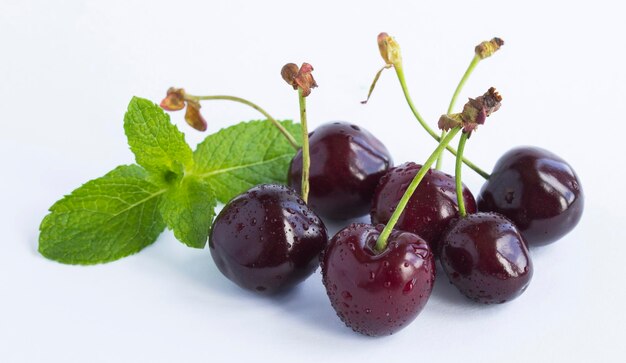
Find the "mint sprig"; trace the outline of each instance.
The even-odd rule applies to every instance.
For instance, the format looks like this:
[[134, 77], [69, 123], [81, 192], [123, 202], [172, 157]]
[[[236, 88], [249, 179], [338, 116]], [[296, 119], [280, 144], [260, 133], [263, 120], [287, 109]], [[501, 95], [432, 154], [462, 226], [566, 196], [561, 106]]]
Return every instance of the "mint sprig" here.
[[166, 222], [168, 227], [173, 230], [175, 237], [189, 247], [202, 248], [206, 245], [208, 231], [215, 215], [214, 209], [216, 205], [216, 198], [209, 184], [203, 180], [193, 177], [187, 177], [177, 186], [167, 191], [160, 205], [160, 213]]
[[[220, 202], [225, 203], [237, 195], [253, 186], [263, 183], [285, 183], [288, 168], [295, 151], [276, 128], [269, 126], [267, 121], [250, 121], [229, 127], [209, 136], [199, 145], [194, 153], [195, 173], [210, 184]], [[300, 135], [300, 124], [295, 124], [290, 121], [284, 121], [280, 123], [293, 135]], [[297, 137], [299, 143], [301, 138]]]
[[149, 100], [134, 97], [129, 104], [124, 120], [124, 128], [131, 151], [135, 154], [136, 162], [151, 173], [157, 173], [167, 176], [168, 172], [181, 176], [193, 165], [192, 150], [186, 142], [183, 133], [178, 130], [176, 126], [171, 123], [169, 117], [164, 111]]
[[[244, 122], [227, 128], [207, 137], [194, 152], [185, 141], [184, 135], [170, 122], [169, 115], [149, 100], [133, 97], [124, 118], [124, 129], [138, 165], [122, 165], [102, 177], [88, 182], [54, 204], [40, 225], [39, 252], [47, 258], [69, 264], [93, 264], [113, 261], [137, 252], [153, 243], [166, 226], [174, 232], [175, 237], [189, 247], [202, 248], [206, 245], [209, 229], [215, 215], [215, 206], [218, 201], [225, 202], [255, 185], [262, 183], [285, 183], [289, 163], [295, 152], [290, 144], [269, 121]], [[300, 135], [299, 125], [283, 120], [282, 125], [294, 135]]]
[[88, 182], [54, 204], [50, 209], [51, 213], [44, 218], [40, 227], [39, 252], [46, 257], [60, 262], [72, 264], [93, 264], [112, 261], [137, 252], [154, 242], [165, 226], [158, 209], [162, 196], [167, 190], [148, 181], [148, 173], [142, 168], [136, 165], [124, 165], [118, 167], [104, 176]]

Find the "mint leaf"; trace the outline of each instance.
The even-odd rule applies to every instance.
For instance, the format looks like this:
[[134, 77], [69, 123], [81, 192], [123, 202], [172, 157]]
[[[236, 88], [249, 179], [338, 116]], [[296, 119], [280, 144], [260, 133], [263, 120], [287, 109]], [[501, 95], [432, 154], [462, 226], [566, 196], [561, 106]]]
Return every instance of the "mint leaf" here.
[[159, 202], [166, 189], [158, 187], [148, 181], [148, 173], [142, 168], [136, 165], [127, 165], [118, 167], [104, 176], [88, 182], [54, 204], [50, 209], [50, 213], [43, 220], [40, 227], [39, 252], [47, 258], [69, 264], [93, 264], [113, 261], [137, 252], [154, 242], [165, 226], [158, 211]]
[[170, 121], [169, 115], [165, 114], [161, 108], [149, 100], [133, 97], [124, 118], [124, 127], [129, 145], [136, 158], [136, 162], [150, 172], [159, 174], [163, 177], [169, 177], [170, 172], [182, 177], [185, 169], [190, 169], [193, 163], [192, 150], [186, 142], [183, 134]]
[[161, 202], [160, 211], [168, 227], [173, 230], [175, 237], [180, 241], [190, 247], [199, 248], [203, 248], [206, 243], [211, 223], [215, 214], [216, 199], [208, 183], [193, 177], [185, 177], [180, 184], [168, 191], [164, 196]]
[[[268, 121], [251, 121], [241, 123], [221, 130], [207, 137], [203, 142], [199, 144], [194, 154], [195, 165], [193, 174], [206, 181], [211, 187], [219, 201], [226, 203], [235, 196], [258, 184], [267, 183], [285, 183], [290, 162], [295, 153], [295, 151], [280, 132]], [[282, 121], [283, 126], [300, 142], [301, 138], [300, 125], [287, 121]]]

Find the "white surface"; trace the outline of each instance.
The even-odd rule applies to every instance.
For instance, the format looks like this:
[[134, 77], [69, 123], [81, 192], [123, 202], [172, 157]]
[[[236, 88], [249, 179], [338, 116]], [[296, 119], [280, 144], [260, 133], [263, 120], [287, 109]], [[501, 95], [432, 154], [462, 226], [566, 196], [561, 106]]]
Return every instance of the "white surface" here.
[[[0, 362], [335, 362], [440, 361], [487, 362], [622, 361], [625, 350], [621, 337], [625, 323], [624, 233], [623, 156], [622, 126], [626, 76], [624, 5], [618, 1], [516, 2], [399, 2], [394, 7], [383, 2], [282, 3], [252, 2], [109, 1], [97, 3], [1, 0], [0, 5], [0, 227]], [[311, 62], [319, 86], [309, 98], [309, 118], [313, 126], [335, 118], [359, 123], [383, 139], [397, 161], [424, 161], [435, 145], [413, 120], [392, 72], [385, 72], [369, 105], [360, 105], [375, 72], [382, 64], [374, 39], [380, 30], [395, 35], [402, 46], [408, 82], [421, 113], [433, 121], [446, 109], [450, 95], [472, 56], [474, 44], [497, 35], [507, 42], [500, 53], [479, 65], [462, 96], [477, 96], [493, 84], [505, 96], [502, 108], [468, 143], [466, 155], [489, 170], [499, 155], [515, 145], [530, 144], [548, 148], [569, 161], [579, 173], [586, 196], [586, 211], [577, 229], [556, 244], [532, 251], [536, 271], [528, 291], [516, 301], [500, 306], [480, 306], [467, 302], [440, 274], [431, 299], [415, 323], [391, 338], [371, 339], [354, 334], [337, 320], [321, 285], [319, 271], [292, 293], [270, 299], [240, 290], [219, 274], [206, 250], [187, 249], [167, 232], [141, 253], [110, 264], [88, 267], [67, 266], [43, 259], [37, 252], [38, 226], [48, 207], [64, 194], [120, 164], [133, 162], [122, 129], [123, 112], [133, 94], [159, 101], [169, 86], [181, 86], [196, 94], [233, 94], [249, 98], [280, 118], [297, 118], [297, 96], [280, 80], [279, 69], [285, 62]], [[230, 103], [204, 103], [210, 133], [235, 122], [260, 117], [253, 110]], [[172, 115], [194, 145], [204, 137], [185, 126], [182, 113]], [[482, 180], [466, 169], [466, 182], [477, 194]], [[451, 171], [452, 157], [446, 156], [446, 169]]]

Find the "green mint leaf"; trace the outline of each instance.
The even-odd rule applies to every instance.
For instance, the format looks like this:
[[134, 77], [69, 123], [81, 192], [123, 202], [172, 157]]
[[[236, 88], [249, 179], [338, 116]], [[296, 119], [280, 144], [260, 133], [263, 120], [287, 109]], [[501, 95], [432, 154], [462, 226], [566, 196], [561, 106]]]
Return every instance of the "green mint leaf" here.
[[[258, 184], [267, 183], [285, 183], [290, 162], [295, 153], [295, 151], [280, 132], [268, 120], [245, 122], [223, 129], [216, 133], [209, 136], [199, 145], [194, 153], [194, 174], [208, 183], [211, 187], [219, 201], [226, 203], [235, 196]], [[299, 141], [301, 140], [300, 124], [295, 124], [290, 121], [281, 121], [284, 127]]]
[[191, 176], [183, 179], [180, 184], [165, 193], [160, 205], [160, 212], [169, 229], [172, 229], [176, 238], [188, 246], [196, 248], [203, 248], [206, 244], [211, 223], [215, 215], [216, 200], [210, 186], [204, 181]]
[[150, 172], [159, 174], [164, 178], [170, 178], [172, 173], [181, 177], [186, 169], [190, 169], [193, 163], [193, 154], [191, 149], [185, 141], [184, 134], [174, 125], [170, 121], [169, 116], [158, 106], [149, 100], [133, 97], [124, 118], [124, 127], [129, 145], [136, 158], [136, 162]]
[[102, 177], [88, 182], [54, 204], [50, 209], [50, 213], [43, 220], [40, 227], [39, 252], [47, 258], [69, 264], [93, 264], [113, 261], [137, 252], [154, 242], [165, 227], [158, 210], [160, 200], [167, 189], [159, 187], [148, 181], [148, 174], [142, 167], [135, 165], [120, 166]]

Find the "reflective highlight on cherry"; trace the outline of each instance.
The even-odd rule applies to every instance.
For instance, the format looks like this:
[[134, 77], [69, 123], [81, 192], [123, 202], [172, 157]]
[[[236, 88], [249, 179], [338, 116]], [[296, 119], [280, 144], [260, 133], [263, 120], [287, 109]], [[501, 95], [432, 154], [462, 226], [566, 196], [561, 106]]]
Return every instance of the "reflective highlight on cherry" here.
[[307, 278], [318, 266], [320, 252], [326, 247], [328, 240], [326, 228], [322, 221], [291, 188], [280, 185], [265, 184], [256, 186], [231, 200], [218, 215], [211, 230], [209, 244], [211, 255], [220, 271], [228, 278], [243, 288], [264, 293], [273, 293], [291, 287]]
[[493, 213], [485, 213], [479, 212], [454, 221], [442, 238], [441, 254], [440, 258], [442, 266], [451, 282], [466, 296], [474, 301], [487, 304], [502, 303], [512, 300], [525, 291], [532, 277], [533, 267], [526, 244], [514, 224], [503, 216]]
[[[392, 158], [386, 147], [373, 135], [362, 127], [344, 122], [334, 122], [322, 125], [309, 134], [310, 150], [311, 159], [309, 183], [310, 187], [308, 202], [312, 209], [323, 217], [334, 219], [346, 219], [358, 217], [368, 213], [374, 191], [380, 179], [392, 165]], [[302, 153], [300, 149], [292, 160], [288, 175], [288, 185], [298, 192], [301, 192]]]
[[578, 176], [570, 165], [560, 157], [546, 150], [535, 147], [520, 147], [511, 150], [503, 155], [497, 162], [490, 177], [483, 186], [478, 198], [478, 210], [483, 211], [497, 212], [511, 219], [519, 229], [529, 245], [539, 246], [554, 242], [569, 232], [579, 223], [584, 207], [584, 196]]
[[414, 233], [395, 230], [390, 235], [387, 247], [381, 252], [376, 251], [374, 246], [383, 227], [359, 223], [350, 225], [337, 233], [332, 239], [322, 258], [322, 278], [332, 305], [341, 320], [356, 332], [372, 336], [389, 335], [402, 329], [415, 319], [425, 305], [432, 291], [435, 275], [434, 258], [426, 242]]

